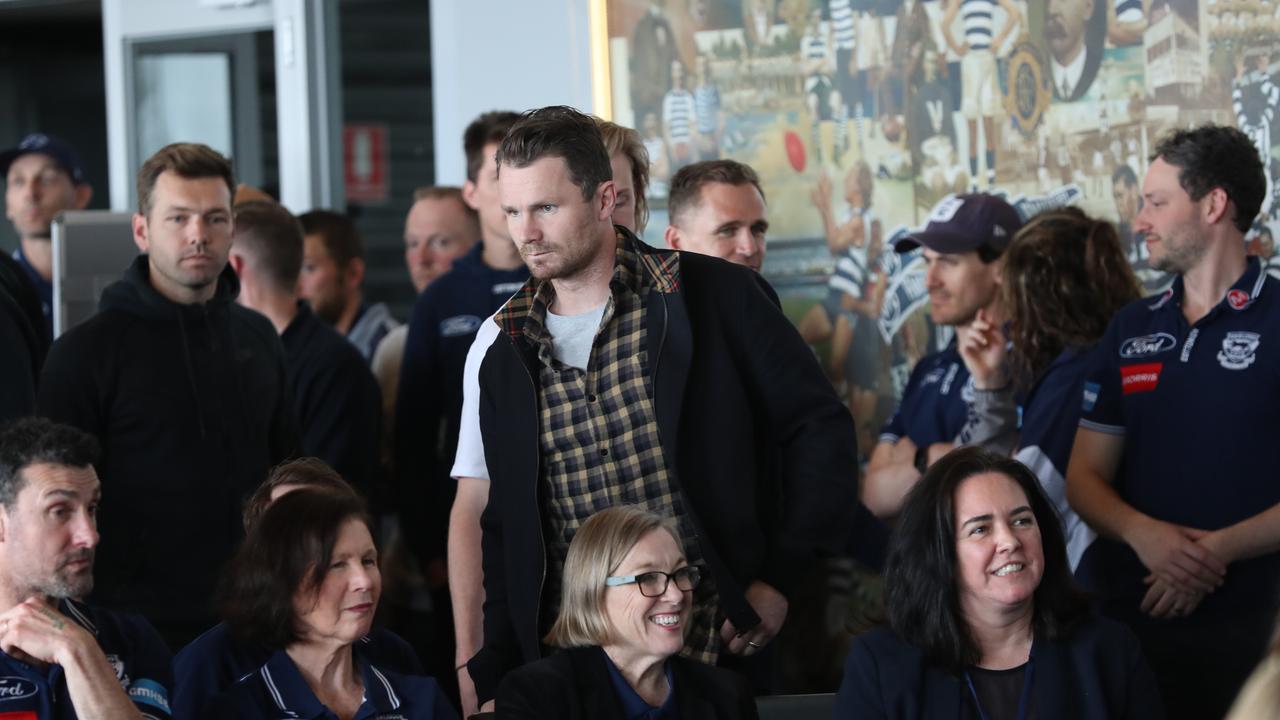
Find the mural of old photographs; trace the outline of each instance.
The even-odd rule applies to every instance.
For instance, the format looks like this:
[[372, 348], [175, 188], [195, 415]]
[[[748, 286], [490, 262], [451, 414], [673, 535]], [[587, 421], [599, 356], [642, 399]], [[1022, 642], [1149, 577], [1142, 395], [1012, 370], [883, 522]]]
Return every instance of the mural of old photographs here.
[[[764, 271], [782, 297], [786, 311], [815, 350], [860, 423], [860, 448], [873, 448], [878, 425], [891, 410], [916, 359], [950, 341], [951, 332], [930, 322], [921, 259], [891, 251], [893, 238], [922, 222], [932, 205], [948, 194], [979, 190], [1004, 194], [1028, 214], [1048, 205], [1070, 202], [1118, 224], [1139, 278], [1155, 293], [1170, 280], [1148, 266], [1145, 245], [1131, 230], [1152, 145], [1169, 128], [1211, 122], [1236, 124], [1253, 138], [1272, 178], [1280, 177], [1280, 138], [1276, 126], [1280, 88], [1280, 0], [608, 0], [614, 120], [640, 130], [652, 160], [650, 241], [661, 242], [666, 182], [682, 164], [724, 156], [752, 164], [762, 178], [770, 209], [770, 238]], [[1280, 187], [1273, 182], [1249, 242], [1252, 250], [1276, 265], [1272, 226], [1280, 216]]]

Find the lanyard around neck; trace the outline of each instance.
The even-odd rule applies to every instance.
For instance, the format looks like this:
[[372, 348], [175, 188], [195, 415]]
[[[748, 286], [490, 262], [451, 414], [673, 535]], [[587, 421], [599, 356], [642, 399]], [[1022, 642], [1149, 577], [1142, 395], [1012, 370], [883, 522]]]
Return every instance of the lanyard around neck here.
[[[1024, 678], [1016, 715], [1016, 720], [1026, 720], [1034, 671], [1034, 658], [1029, 658], [1024, 670]], [[980, 720], [989, 720], [982, 708], [981, 703], [969, 672], [965, 670], [964, 675], [966, 682], [975, 704]]]

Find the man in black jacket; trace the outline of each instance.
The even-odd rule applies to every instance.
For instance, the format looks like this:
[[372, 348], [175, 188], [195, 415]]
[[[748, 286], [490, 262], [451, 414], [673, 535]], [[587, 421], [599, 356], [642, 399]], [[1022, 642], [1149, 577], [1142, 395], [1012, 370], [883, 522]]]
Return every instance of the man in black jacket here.
[[256, 201], [235, 205], [235, 234], [229, 262], [242, 283], [238, 303], [266, 316], [281, 337], [294, 415], [299, 427], [301, 452], [322, 459], [353, 486], [368, 496], [378, 469], [381, 401], [376, 382], [359, 349], [318, 316], [299, 297], [298, 282], [304, 255], [303, 227], [288, 210], [273, 202]]
[[133, 218], [134, 239], [142, 253], [121, 280], [104, 290], [98, 314], [61, 337], [50, 350], [37, 397], [38, 413], [95, 434], [103, 447], [97, 473], [110, 491], [98, 519], [105, 540], [99, 550], [95, 601], [112, 608], [139, 611], [151, 619], [172, 646], [178, 647], [216, 622], [210, 604], [219, 570], [241, 538], [240, 507], [244, 498], [265, 478], [268, 469], [294, 452], [295, 439], [280, 341], [267, 319], [234, 303], [240, 285], [227, 263], [232, 234], [231, 198], [235, 186], [229, 160], [204, 145], [174, 144], [161, 149], [141, 166], [138, 176], [139, 211]]
[[[856, 452], [852, 421], [802, 340], [766, 293], [758, 274], [711, 257], [651, 249], [609, 220], [616, 201], [608, 155], [592, 119], [569, 108], [553, 107], [528, 112], [508, 133], [498, 152], [500, 198], [511, 233], [533, 277], [495, 316], [501, 331], [485, 353], [479, 372], [481, 426], [491, 483], [489, 502], [482, 518], [485, 592], [484, 646], [468, 665], [482, 702], [493, 697], [501, 675], [543, 653], [539, 642], [558, 609], [561, 570], [569, 542], [580, 523], [599, 508], [634, 502], [676, 520], [691, 559], [709, 571], [695, 598], [685, 648], [700, 659], [714, 661], [723, 650], [749, 656], [775, 636], [787, 616], [787, 594], [820, 551], [840, 551], [856, 501]], [[781, 475], [772, 472], [774, 452], [780, 454]]]

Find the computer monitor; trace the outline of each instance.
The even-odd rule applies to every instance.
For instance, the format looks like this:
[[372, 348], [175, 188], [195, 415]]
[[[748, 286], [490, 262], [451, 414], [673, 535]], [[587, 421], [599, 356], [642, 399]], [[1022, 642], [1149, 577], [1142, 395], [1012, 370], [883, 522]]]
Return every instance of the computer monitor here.
[[106, 286], [120, 279], [139, 252], [132, 238], [132, 213], [97, 210], [64, 211], [56, 217], [52, 225], [53, 293], [53, 334], [55, 338], [95, 314], [102, 293]]

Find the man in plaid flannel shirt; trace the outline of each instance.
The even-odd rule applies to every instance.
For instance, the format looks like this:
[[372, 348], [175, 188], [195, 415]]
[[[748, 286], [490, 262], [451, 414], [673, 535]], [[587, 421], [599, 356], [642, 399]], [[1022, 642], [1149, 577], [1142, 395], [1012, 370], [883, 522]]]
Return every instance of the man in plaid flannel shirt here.
[[652, 249], [610, 221], [615, 199], [608, 154], [591, 118], [567, 107], [550, 107], [529, 112], [509, 131], [498, 152], [500, 196], [510, 231], [533, 278], [494, 316], [500, 330], [481, 360], [479, 414], [491, 485], [482, 521], [485, 591], [484, 648], [467, 664], [481, 703], [493, 697], [502, 674], [543, 654], [541, 640], [558, 610], [561, 571], [570, 540], [581, 523], [599, 509], [622, 503], [640, 504], [676, 520], [692, 562], [706, 567], [686, 637], [686, 654], [713, 662], [722, 651], [750, 656], [775, 636], [787, 616], [787, 595], [818, 553], [841, 551], [856, 504], [856, 450], [852, 422], [807, 347], [770, 297], [757, 273], [714, 258]]

